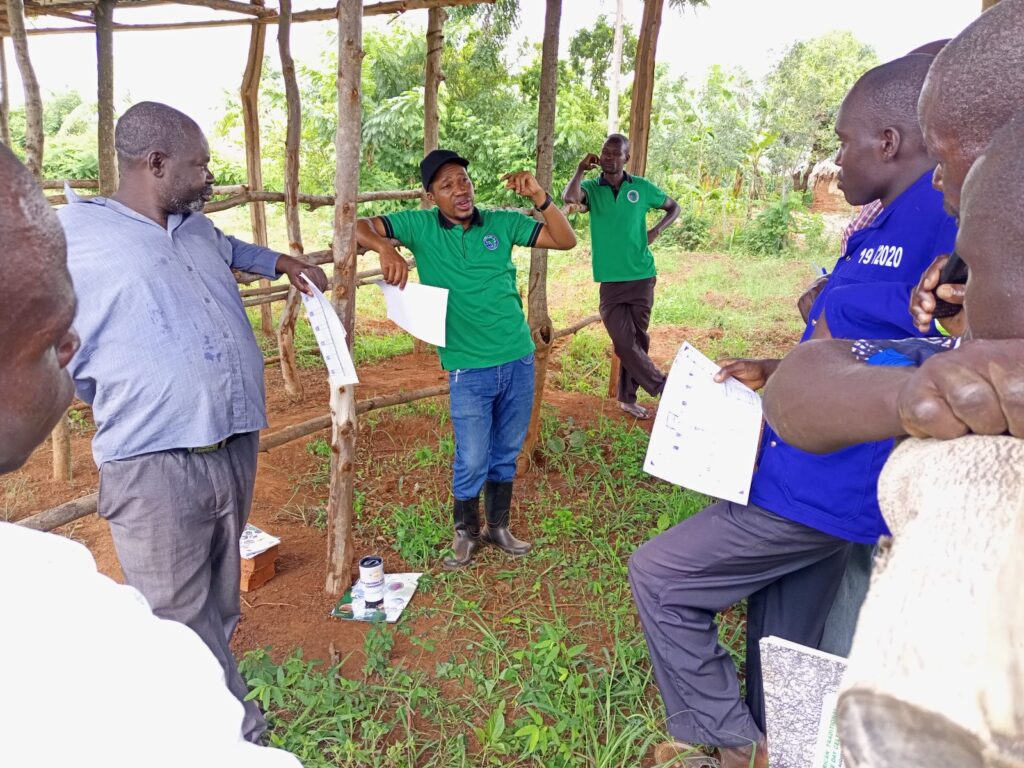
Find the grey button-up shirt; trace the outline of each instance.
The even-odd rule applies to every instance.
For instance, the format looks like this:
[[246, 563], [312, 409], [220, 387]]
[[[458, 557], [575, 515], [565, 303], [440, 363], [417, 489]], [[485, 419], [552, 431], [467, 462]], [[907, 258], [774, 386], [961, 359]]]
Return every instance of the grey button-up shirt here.
[[226, 236], [203, 214], [170, 215], [167, 228], [109, 198], [79, 198], [68, 190], [69, 204], [58, 212], [67, 237], [69, 266], [79, 303], [74, 325], [83, 343], [69, 365], [79, 398], [92, 405], [97, 431], [92, 442], [96, 464], [157, 451], [209, 445], [232, 435], [266, 427], [263, 360], [230, 269], [236, 268], [274, 278], [277, 252]]

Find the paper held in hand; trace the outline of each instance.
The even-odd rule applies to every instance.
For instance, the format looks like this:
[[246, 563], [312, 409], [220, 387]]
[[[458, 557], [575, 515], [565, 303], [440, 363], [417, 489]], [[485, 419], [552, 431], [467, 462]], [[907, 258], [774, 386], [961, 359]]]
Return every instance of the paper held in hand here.
[[760, 397], [745, 385], [733, 379], [717, 384], [712, 378], [720, 367], [685, 341], [674, 360], [661, 396], [643, 469], [654, 476], [701, 493], [740, 504], [747, 504], [762, 424], [762, 409]]
[[419, 339], [439, 347], [446, 347], [446, 317], [448, 294], [448, 289], [408, 282], [403, 290], [382, 281], [376, 281], [384, 294], [387, 310], [387, 317], [404, 330]]
[[300, 294], [310, 323], [328, 371], [331, 386], [336, 389], [346, 385], [358, 383], [355, 367], [348, 347], [345, 330], [338, 316], [330, 302], [320, 290], [303, 274], [304, 279], [312, 291], [312, 295]]

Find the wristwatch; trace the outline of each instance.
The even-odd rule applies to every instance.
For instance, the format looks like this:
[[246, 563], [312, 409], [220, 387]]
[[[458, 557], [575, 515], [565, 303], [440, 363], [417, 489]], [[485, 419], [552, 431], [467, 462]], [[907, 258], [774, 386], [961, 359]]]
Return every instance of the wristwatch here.
[[538, 206], [535, 206], [535, 208], [538, 212], [542, 212], [546, 210], [550, 206], [553, 201], [550, 194], [546, 194], [544, 202]]

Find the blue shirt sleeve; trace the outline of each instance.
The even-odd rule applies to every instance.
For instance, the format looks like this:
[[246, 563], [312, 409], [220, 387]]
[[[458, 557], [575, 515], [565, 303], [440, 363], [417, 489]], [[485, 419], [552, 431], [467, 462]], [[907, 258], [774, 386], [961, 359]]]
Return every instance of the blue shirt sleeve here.
[[219, 229], [215, 228], [217, 238], [226, 238], [231, 247], [232, 258], [230, 268], [254, 273], [272, 279], [277, 279], [276, 263], [281, 254], [265, 247], [243, 241], [231, 236], [224, 235]]

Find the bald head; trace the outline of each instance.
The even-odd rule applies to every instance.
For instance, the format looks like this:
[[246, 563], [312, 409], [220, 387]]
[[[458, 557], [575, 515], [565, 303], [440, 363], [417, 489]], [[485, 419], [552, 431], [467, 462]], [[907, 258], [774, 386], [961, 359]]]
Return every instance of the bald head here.
[[996, 132], [990, 144], [968, 173], [962, 192], [961, 222], [956, 249], [970, 268], [966, 302], [968, 323], [973, 334], [980, 338], [1024, 338], [1024, 303], [1019, 298], [1024, 295], [1024, 220], [1019, 213], [1024, 207], [1024, 111], [1020, 111]]
[[179, 154], [203, 135], [196, 121], [179, 111], [160, 102], [138, 102], [130, 108], [118, 120], [115, 130], [115, 146], [120, 164], [145, 163], [150, 153], [159, 152], [169, 156]]
[[919, 115], [929, 147], [939, 163], [936, 181], [941, 184], [948, 203], [954, 208], [959, 207], [960, 188], [971, 165], [983, 151], [995, 132], [1024, 105], [1024, 0], [1004, 0], [983, 14], [944, 47], [935, 59], [919, 100]]
[[5, 202], [0, 208], [0, 255], [4, 277], [0, 284], [0, 420], [0, 473], [12, 470], [21, 465], [57, 422], [70, 402], [73, 392], [70, 378], [64, 369], [77, 349], [78, 341], [70, 327], [75, 307], [74, 296], [66, 261], [66, 244], [61, 226], [32, 176], [7, 148], [0, 144], [0, 198]]

